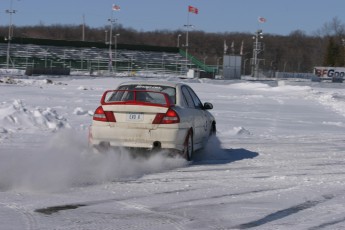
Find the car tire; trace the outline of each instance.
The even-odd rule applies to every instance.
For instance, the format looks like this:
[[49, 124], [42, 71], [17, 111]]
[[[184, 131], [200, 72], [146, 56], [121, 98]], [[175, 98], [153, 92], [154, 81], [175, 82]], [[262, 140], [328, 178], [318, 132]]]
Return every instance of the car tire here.
[[216, 125], [214, 121], [212, 124], [212, 126], [210, 132], [210, 136], [216, 136]]
[[108, 143], [102, 142], [98, 145], [94, 145], [93, 144], [92, 149], [94, 153], [104, 153], [108, 151], [109, 151], [110, 147], [110, 144]]
[[193, 134], [191, 130], [189, 131], [184, 144], [184, 148], [182, 154], [183, 158], [187, 160], [187, 161], [191, 161], [193, 157], [194, 148], [193, 147]]

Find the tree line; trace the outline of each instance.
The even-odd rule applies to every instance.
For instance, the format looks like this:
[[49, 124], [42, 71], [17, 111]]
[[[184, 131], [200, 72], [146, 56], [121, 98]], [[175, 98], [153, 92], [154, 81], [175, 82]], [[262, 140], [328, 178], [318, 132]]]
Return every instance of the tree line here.
[[[285, 36], [270, 34], [264, 34], [260, 42], [263, 51], [259, 54], [260, 66], [267, 70], [272, 70], [284, 72], [312, 72], [314, 66], [345, 66], [345, 25], [336, 17], [331, 21], [326, 23], [312, 35], [306, 35], [303, 31], [297, 30]], [[253, 53], [253, 37], [255, 32], [251, 33], [226, 32], [222, 33], [209, 33], [202, 31], [189, 31], [189, 43], [188, 52], [199, 59], [209, 65], [216, 65], [221, 64], [224, 53], [238, 55], [242, 54], [244, 63], [249, 66]], [[70, 40], [74, 41], [83, 40], [93, 42], [107, 42], [109, 39], [109, 26], [94, 28], [88, 26], [78, 25], [64, 25], [58, 24], [46, 26], [42, 24], [33, 26], [15, 26], [11, 29], [13, 39], [20, 37], [62, 40]], [[125, 28], [121, 25], [117, 25], [113, 30], [113, 35], [118, 34], [117, 43], [122, 44], [163, 46], [174, 47], [179, 46], [182, 50], [186, 41], [186, 32], [182, 30], [175, 30], [138, 31], [131, 28]], [[9, 28], [6, 26], [0, 26], [0, 36], [8, 36]]]

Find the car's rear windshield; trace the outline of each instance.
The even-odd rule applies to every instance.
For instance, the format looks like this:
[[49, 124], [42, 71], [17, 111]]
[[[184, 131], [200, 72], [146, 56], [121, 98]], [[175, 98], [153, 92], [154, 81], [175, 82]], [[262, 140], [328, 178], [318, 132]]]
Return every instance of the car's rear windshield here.
[[170, 103], [175, 104], [176, 102], [176, 90], [174, 87], [157, 85], [142, 84], [139, 84], [135, 85], [124, 85], [119, 87], [118, 89], [121, 90], [142, 90], [153, 91], [158, 92], [165, 93], [169, 96], [170, 102]]

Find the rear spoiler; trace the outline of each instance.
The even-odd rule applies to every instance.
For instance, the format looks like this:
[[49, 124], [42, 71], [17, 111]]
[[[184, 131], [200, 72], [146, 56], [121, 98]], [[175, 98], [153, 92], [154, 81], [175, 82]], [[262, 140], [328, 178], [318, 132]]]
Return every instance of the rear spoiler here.
[[138, 105], [157, 106], [170, 108], [173, 105], [172, 100], [168, 94], [161, 92], [145, 90], [108, 90], [103, 93], [101, 100], [101, 105]]

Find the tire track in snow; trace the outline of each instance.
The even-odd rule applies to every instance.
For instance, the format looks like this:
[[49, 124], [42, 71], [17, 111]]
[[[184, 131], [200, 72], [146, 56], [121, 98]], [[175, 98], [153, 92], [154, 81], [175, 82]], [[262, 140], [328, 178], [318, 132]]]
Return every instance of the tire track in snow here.
[[[87, 204], [70, 204], [58, 206], [53, 206], [45, 208], [40, 209], [36, 209], [35, 212], [40, 213], [46, 215], [51, 215], [61, 211], [72, 210], [76, 209], [80, 207], [86, 207], [92, 205], [97, 205], [103, 203], [115, 202], [125, 207], [130, 210], [134, 210], [145, 215], [152, 215], [156, 219], [155, 224], [163, 224], [167, 223], [177, 230], [181, 230], [186, 229], [183, 227], [185, 222], [191, 221], [189, 219], [179, 216], [167, 213], [158, 212], [151, 209], [140, 204], [130, 201], [110, 200], [106, 200], [108, 201], [90, 202]], [[31, 228], [27, 230], [35, 229], [36, 228]], [[139, 222], [142, 220], [138, 220], [135, 222]], [[143, 222], [140, 226], [144, 226]], [[144, 220], [148, 220], [145, 217]], [[135, 215], [138, 216], [140, 215]]]
[[310, 228], [308, 229], [311, 230], [317, 230], [324, 229], [324, 228], [332, 226], [340, 223], [345, 222], [345, 216], [344, 218], [328, 222], [321, 224], [321, 225]]
[[183, 217], [167, 213], [163, 213], [161, 212], [155, 211], [149, 208], [139, 204], [137, 203], [120, 201], [119, 203], [131, 209], [134, 209], [147, 214], [152, 214], [156, 216], [157, 216], [158, 219], [163, 219], [170, 224], [177, 230], [181, 230], [186, 229], [182, 226], [185, 224], [183, 223], [190, 220]]
[[[81, 203], [68, 204], [53, 206], [37, 209], [36, 208], [35, 212], [46, 215], [51, 215], [57, 213], [61, 211], [66, 211], [70, 210], [71, 211], [83, 207], [92, 206], [102, 204], [108, 204], [114, 202], [121, 205], [129, 210], [134, 210], [142, 215], [136, 214], [137, 218], [141, 216], [144, 218], [136, 220], [136, 223], [141, 222], [147, 222], [148, 219], [155, 219], [156, 221], [154, 222], [155, 225], [162, 225], [167, 224], [171, 226], [177, 230], [185, 230], [184, 225], [190, 221], [190, 219], [179, 215], [176, 215], [165, 212], [157, 211], [136, 202], [131, 201], [129, 200], [134, 199], [143, 198], [147, 196], [142, 196], [140, 197], [135, 197], [123, 199], [111, 199], [96, 201], [92, 201]], [[147, 223], [142, 223], [138, 224], [143, 227], [148, 224]], [[162, 195], [166, 194], [166, 192], [155, 194], [158, 195]], [[181, 192], [186, 190], [175, 190], [176, 193], [178, 191]], [[123, 229], [132, 229], [133, 226], [128, 228], [126, 227]], [[148, 222], [151, 226], [153, 223], [149, 222]]]
[[329, 200], [334, 198], [334, 195], [324, 195], [321, 199], [315, 200], [310, 200], [300, 204], [284, 209], [278, 211], [270, 214], [260, 219], [246, 223], [233, 227], [236, 229], [247, 229], [257, 227], [277, 220], [282, 219], [288, 216], [295, 214], [299, 212], [316, 206]]
[[[294, 189], [294, 187], [288, 187], [284, 188], [268, 189], [252, 190], [243, 192], [233, 193], [228, 193], [211, 196], [205, 197], [201, 197], [189, 198], [188, 201], [188, 206], [192, 203], [199, 207], [199, 208], [204, 205], [198, 205], [200, 202], [208, 200], [208, 201], [212, 201], [213, 206], [214, 205], [218, 205], [217, 200], [221, 200], [228, 197], [232, 198], [237, 197], [235, 198], [241, 199], [241, 197], [243, 197], [247, 198], [247, 196], [256, 197], [260, 197], [265, 196], [271, 194], [275, 194], [278, 192], [288, 191], [289, 190]], [[173, 203], [174, 207], [178, 209], [182, 208], [186, 206], [186, 200], [180, 200], [182, 201], [177, 201]], [[163, 209], [161, 206], [159, 209], [161, 212], [162, 210], [167, 211], [167, 209]], [[187, 190], [185, 191], [181, 191], [180, 193], [193, 191], [191, 190]], [[227, 202], [222, 201], [223, 204], [228, 203], [228, 202]], [[231, 201], [229, 202], [229, 203], [233, 202]]]
[[16, 213], [18, 213], [21, 218], [17, 218], [16, 221], [20, 222], [21, 220], [24, 225], [25, 225], [25, 229], [28, 230], [34, 230], [39, 229], [39, 222], [38, 220], [31, 211], [27, 210], [23, 207], [21, 207], [17, 204], [13, 203], [14, 204], [6, 203], [0, 203], [2, 206], [8, 209], [10, 209]]

